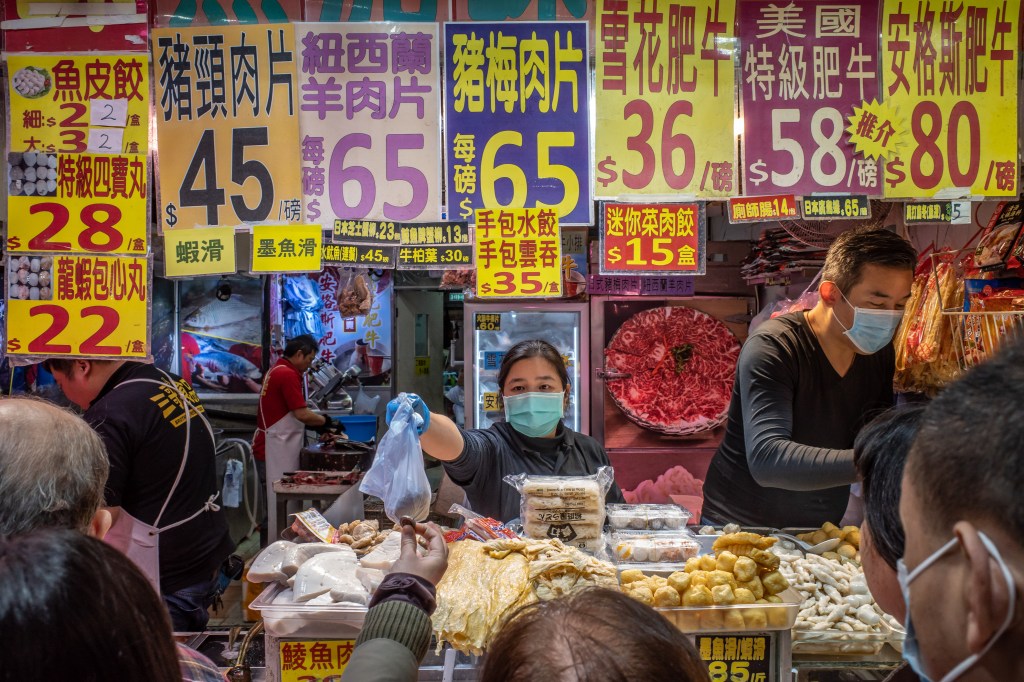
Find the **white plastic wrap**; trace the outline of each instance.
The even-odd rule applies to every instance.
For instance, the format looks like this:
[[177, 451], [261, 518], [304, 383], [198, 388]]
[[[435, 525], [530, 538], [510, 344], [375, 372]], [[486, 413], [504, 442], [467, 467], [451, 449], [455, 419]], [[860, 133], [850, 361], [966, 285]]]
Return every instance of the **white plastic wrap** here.
[[612, 467], [601, 467], [596, 474], [587, 476], [549, 476], [522, 474], [505, 477], [505, 482], [515, 487], [521, 493], [521, 516], [525, 536], [536, 539], [553, 538], [586, 551], [594, 551], [602, 547], [602, 529], [605, 517], [605, 498], [615, 476]]

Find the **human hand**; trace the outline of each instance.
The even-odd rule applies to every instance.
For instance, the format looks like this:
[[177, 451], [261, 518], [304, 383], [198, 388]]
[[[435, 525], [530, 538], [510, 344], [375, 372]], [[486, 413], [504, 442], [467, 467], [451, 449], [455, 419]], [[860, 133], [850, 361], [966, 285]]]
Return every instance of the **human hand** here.
[[418, 412], [422, 418], [422, 423], [417, 425], [417, 432], [420, 436], [428, 429], [430, 421], [430, 413], [422, 399], [416, 393], [400, 393], [398, 397], [389, 401], [386, 408], [385, 421], [389, 427], [401, 403], [401, 400], [403, 396], [409, 399], [412, 405], [414, 412]]
[[313, 427], [314, 431], [320, 434], [326, 434], [337, 428], [338, 424], [330, 416], [326, 415], [320, 415], [324, 417], [325, 421], [322, 425]]
[[[392, 573], [408, 573], [425, 579], [435, 586], [439, 583], [447, 568], [447, 546], [440, 528], [435, 523], [418, 524], [408, 517], [402, 517], [401, 522], [401, 551], [391, 570]], [[422, 536], [427, 542], [426, 554], [421, 555], [418, 549], [417, 535]]]

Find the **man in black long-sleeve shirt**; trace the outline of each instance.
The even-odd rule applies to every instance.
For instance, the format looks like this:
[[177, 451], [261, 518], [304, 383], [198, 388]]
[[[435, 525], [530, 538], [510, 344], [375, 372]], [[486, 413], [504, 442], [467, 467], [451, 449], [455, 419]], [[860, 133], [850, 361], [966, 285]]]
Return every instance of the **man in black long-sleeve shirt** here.
[[771, 527], [818, 526], [827, 521], [839, 524], [848, 503], [850, 484], [856, 481], [852, 445], [858, 431], [875, 413], [893, 405], [894, 352], [891, 341], [910, 292], [917, 255], [912, 246], [896, 234], [883, 230], [857, 230], [842, 234], [829, 249], [819, 289], [820, 300], [812, 310], [784, 315], [765, 323], [745, 343], [739, 359], [726, 434], [710, 466], [704, 487], [703, 517], [712, 522]]

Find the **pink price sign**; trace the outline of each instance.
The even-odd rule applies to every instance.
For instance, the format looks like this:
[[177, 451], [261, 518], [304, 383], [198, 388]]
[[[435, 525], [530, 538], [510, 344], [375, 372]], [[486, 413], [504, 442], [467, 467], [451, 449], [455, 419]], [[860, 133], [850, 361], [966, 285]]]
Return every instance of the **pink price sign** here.
[[878, 160], [857, 155], [844, 131], [855, 106], [878, 97], [878, 3], [860, 0], [829, 4], [806, 0], [793, 0], [785, 4], [769, 0], [740, 0], [738, 12], [742, 75], [740, 80], [743, 124], [743, 192], [748, 195], [782, 193], [807, 195], [818, 192], [882, 195], [881, 169]]

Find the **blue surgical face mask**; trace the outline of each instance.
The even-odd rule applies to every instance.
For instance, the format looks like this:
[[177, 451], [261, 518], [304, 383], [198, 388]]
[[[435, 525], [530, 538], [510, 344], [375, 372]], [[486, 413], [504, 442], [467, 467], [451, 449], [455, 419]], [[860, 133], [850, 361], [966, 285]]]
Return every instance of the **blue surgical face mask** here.
[[551, 433], [557, 426], [563, 415], [565, 394], [560, 392], [556, 393], [535, 392], [503, 397], [505, 415], [507, 420], [514, 429], [525, 436], [534, 437], [543, 437]]
[[[903, 646], [903, 656], [923, 682], [933, 682], [925, 673], [911, 616], [909, 584], [924, 571], [957, 547], [959, 538], [953, 538], [917, 566], [914, 571], [909, 573], [902, 558], [897, 561], [897, 576], [906, 606], [905, 640]], [[1015, 612], [1016, 586], [1011, 572], [994, 543], [983, 533], [979, 532], [980, 539], [992, 557], [996, 560], [1007, 583], [1009, 598], [1007, 614], [1001, 626], [985, 645], [980, 652], [971, 655], [955, 666], [941, 678], [940, 682], [950, 682], [960, 677], [983, 657], [993, 645], [1010, 627]]]
[[840, 290], [843, 300], [854, 310], [854, 319], [851, 327], [847, 328], [832, 311], [836, 320], [843, 329], [845, 334], [859, 351], [865, 354], [873, 354], [885, 347], [892, 339], [901, 322], [904, 313], [900, 310], [875, 310], [853, 306]]

